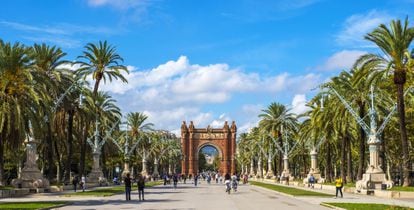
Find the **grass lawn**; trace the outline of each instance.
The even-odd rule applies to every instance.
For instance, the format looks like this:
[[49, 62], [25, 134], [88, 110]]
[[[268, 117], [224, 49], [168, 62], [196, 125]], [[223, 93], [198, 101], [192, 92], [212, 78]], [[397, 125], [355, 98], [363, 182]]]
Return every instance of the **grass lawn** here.
[[399, 186], [395, 186], [390, 189], [388, 190], [393, 191], [405, 191], [414, 192], [414, 187], [405, 187]]
[[[100, 188], [89, 191], [82, 192], [81, 190], [77, 192], [76, 192], [71, 193], [64, 195], [69, 197], [72, 196], [97, 196], [99, 197], [104, 196], [102, 197], [110, 196], [121, 193], [125, 192], [125, 186], [123, 185], [118, 185], [120, 186], [116, 186], [107, 188]], [[146, 188], [161, 184], [160, 180], [156, 182], [147, 182], [145, 186], [146, 186]], [[136, 185], [135, 186], [134, 184], [133, 189], [136, 189]]]
[[[338, 207], [343, 208], [349, 210], [412, 210], [412, 208], [406, 207], [397, 206], [381, 204], [377, 204], [359, 203], [325, 203], [327, 204]], [[322, 205], [324, 204], [323, 202]]]
[[[356, 185], [356, 183], [351, 183], [353, 182], [344, 184], [344, 187], [355, 187]], [[335, 184], [334, 182], [332, 183], [325, 182], [327, 183], [323, 183], [323, 185], [328, 185], [335, 186]]]
[[0, 190], [10, 190], [15, 188], [12, 186], [0, 186]]
[[47, 208], [59, 206], [65, 204], [69, 203], [67, 202], [63, 202], [57, 201], [55, 202], [12, 202], [0, 203], [0, 209], [34, 209]]
[[288, 187], [270, 184], [263, 183], [259, 182], [249, 181], [250, 184], [262, 187], [276, 191], [284, 193], [295, 196], [314, 196], [327, 197], [331, 197], [334, 195], [322, 193], [311, 191], [304, 190]]

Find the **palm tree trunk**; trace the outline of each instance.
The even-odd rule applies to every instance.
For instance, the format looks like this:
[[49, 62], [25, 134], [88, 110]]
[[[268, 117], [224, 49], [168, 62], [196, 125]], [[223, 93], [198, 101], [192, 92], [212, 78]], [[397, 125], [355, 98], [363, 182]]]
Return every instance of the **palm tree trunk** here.
[[[104, 176], [105, 177], [107, 177], [108, 173], [107, 168], [105, 162], [106, 164], [106, 151], [105, 153], [106, 144], [104, 144], [101, 149], [102, 150], [101, 152], [101, 156], [102, 164], [99, 165], [101, 165]], [[102, 138], [101, 141], [103, 141]]]
[[70, 181], [70, 174], [72, 161], [73, 151], [73, 124], [74, 114], [74, 110], [69, 110], [68, 113], [68, 123], [67, 140], [68, 144], [67, 145], [67, 161], [65, 165], [64, 183], [69, 183]]
[[[279, 151], [279, 160], [278, 164], [279, 172], [279, 176], [282, 173], [283, 169], [283, 155], [281, 151]], [[278, 141], [280, 148], [283, 148], [283, 143], [282, 136], [281, 132], [278, 132], [278, 136], [279, 142]]]
[[346, 155], [346, 134], [341, 136], [341, 157], [340, 172], [342, 179], [342, 180], [346, 181], [345, 167]]
[[4, 186], [5, 185], [4, 180], [4, 147], [6, 136], [6, 126], [4, 126], [0, 134], [0, 186]]
[[[365, 157], [365, 150], [366, 134], [364, 130], [360, 125], [359, 128], [359, 159], [357, 176], [357, 180], [361, 180], [362, 179], [362, 175], [364, 171]], [[359, 116], [362, 120], [363, 119], [365, 115], [364, 104], [365, 103], [359, 103]]]
[[347, 181], [348, 183], [353, 181], [352, 168], [352, 157], [351, 146], [351, 142], [348, 134], [347, 136]]
[[48, 167], [47, 168], [47, 176], [48, 180], [52, 180], [53, 178], [54, 161], [53, 160], [53, 146], [52, 135], [52, 131], [50, 122], [50, 118], [46, 124], [47, 128], [46, 144], [47, 151], [46, 151]]
[[99, 74], [97, 77], [94, 85], [93, 96], [96, 97], [98, 90], [101, 79], [101, 77], [99, 77]]
[[401, 137], [402, 149], [403, 171], [403, 175], [404, 179], [403, 186], [409, 186], [409, 168], [410, 170], [409, 163], [410, 161], [408, 147], [407, 135], [405, 119], [405, 115], [404, 94], [404, 83], [398, 83], [397, 85], [396, 83], [397, 89], [397, 105], [399, 117], [400, 133]]
[[326, 173], [325, 175], [328, 182], [331, 182], [332, 178], [332, 161], [331, 157], [332, 159], [331, 152], [331, 146], [328, 142], [326, 156]]
[[[87, 122], [85, 126], [83, 126], [83, 132], [81, 145], [80, 162], [80, 176], [85, 175], [85, 158], [86, 154], [87, 142], [88, 129], [90, 124], [88, 123]], [[82, 125], [84, 122], [85, 121], [82, 121]]]

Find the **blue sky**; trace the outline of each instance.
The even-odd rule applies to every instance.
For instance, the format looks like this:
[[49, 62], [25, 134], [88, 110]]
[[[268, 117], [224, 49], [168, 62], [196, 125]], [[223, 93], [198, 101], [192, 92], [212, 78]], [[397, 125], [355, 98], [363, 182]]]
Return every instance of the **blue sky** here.
[[127, 77], [131, 81], [127, 84], [116, 82], [102, 86], [102, 90], [111, 92], [124, 112], [134, 111], [145, 112], [158, 128], [177, 130], [183, 120], [194, 120], [197, 127], [208, 126], [221, 127], [225, 120], [237, 122], [240, 131], [245, 131], [257, 123], [259, 112], [272, 102], [284, 103], [298, 113], [305, 109], [304, 103], [314, 94], [311, 89], [343, 69], [348, 69], [356, 58], [364, 53], [377, 51], [370, 43], [363, 40], [363, 35], [381, 23], [388, 24], [391, 19], [404, 18], [414, 12], [414, 0], [356, 1], [298, 0], [213, 0], [209, 1], [191, 0], [85, 0], [59, 1], [45, 0], [39, 1], [15, 0], [3, 2], [0, 11], [0, 39], [12, 42], [18, 41], [28, 45], [43, 42], [61, 47], [68, 54], [67, 59], [74, 60], [82, 51], [86, 43], [107, 40], [116, 47], [131, 72]]

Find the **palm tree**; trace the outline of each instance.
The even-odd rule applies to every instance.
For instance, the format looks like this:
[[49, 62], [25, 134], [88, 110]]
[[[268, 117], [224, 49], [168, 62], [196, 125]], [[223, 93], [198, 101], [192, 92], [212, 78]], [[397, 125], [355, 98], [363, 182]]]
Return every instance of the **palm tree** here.
[[120, 79], [127, 84], [127, 79], [123, 76], [121, 71], [129, 72], [126, 67], [120, 64], [120, 62], [123, 62], [123, 58], [116, 52], [116, 48], [106, 42], [99, 41], [98, 45], [92, 43], [88, 43], [85, 47], [85, 51], [83, 51], [83, 55], [78, 57], [78, 58], [86, 60], [76, 62], [82, 66], [78, 70], [79, 74], [85, 76], [92, 75], [92, 77], [95, 82], [93, 91], [93, 95], [96, 96], [98, 91], [100, 82], [101, 82], [102, 78], [105, 83], [108, 78], [111, 82], [114, 79]]
[[383, 24], [380, 25], [370, 33], [364, 37], [378, 46], [385, 55], [385, 57], [380, 55], [372, 54], [368, 54], [361, 57], [356, 64], [369, 65], [374, 73], [379, 72], [388, 74], [393, 72], [393, 81], [397, 89], [397, 106], [399, 117], [399, 122], [402, 150], [402, 158], [404, 162], [403, 166], [404, 170], [404, 186], [409, 186], [409, 164], [410, 160], [407, 135], [405, 113], [404, 96], [404, 86], [406, 82], [407, 72], [411, 69], [408, 69], [408, 62], [410, 58], [409, 48], [414, 38], [414, 28], [408, 26], [408, 16], [403, 25], [402, 25], [400, 20], [392, 20], [389, 27]]
[[[282, 128], [287, 132], [296, 130], [298, 125], [296, 117], [291, 111], [283, 105], [275, 102], [269, 105], [266, 110], [262, 110], [263, 113], [258, 116], [262, 118], [259, 123], [259, 126], [261, 130], [265, 131], [274, 137], [279, 139], [279, 145], [282, 149], [283, 145], [282, 132]], [[279, 162], [278, 167], [281, 172], [282, 166], [283, 155], [279, 150]]]
[[140, 132], [151, 131], [154, 124], [152, 123], [145, 123], [145, 122], [148, 118], [148, 116], [143, 113], [137, 112], [132, 112], [127, 114], [127, 119], [128, 123], [131, 127], [132, 136], [135, 138], [137, 138], [138, 137]]
[[32, 61], [28, 55], [29, 49], [19, 43], [12, 44], [0, 41], [0, 127], [0, 185], [4, 185], [3, 179], [4, 177], [4, 150], [7, 145], [12, 146], [9, 148], [17, 148], [26, 136], [25, 134], [29, 131], [29, 122], [33, 122], [33, 131], [37, 126], [36, 122], [41, 121], [36, 117], [36, 110], [39, 106], [40, 97], [44, 96], [45, 93], [35, 91], [31, 69], [33, 65]]
[[[62, 93], [58, 87], [62, 76], [68, 75], [63, 72], [63, 69], [60, 69], [62, 65], [67, 62], [62, 59], [66, 54], [59, 48], [55, 46], [51, 47], [45, 44], [40, 45], [36, 44], [31, 48], [30, 56], [34, 63], [34, 68], [36, 71], [37, 81], [44, 81], [44, 86], [45, 92], [49, 92], [50, 100], [51, 104], [46, 104], [47, 101], [44, 101], [44, 108], [51, 108], [55, 106], [55, 99], [57, 100]], [[47, 157], [47, 176], [50, 181], [53, 177], [53, 144], [52, 139], [51, 116], [54, 113], [46, 114], [52, 110], [45, 110], [46, 125], [47, 132], [46, 137], [46, 147], [44, 147]]]
[[142, 169], [143, 175], [147, 175], [144, 173], [147, 173], [146, 168], [146, 161], [147, 156], [146, 149], [149, 148], [150, 144], [150, 139], [149, 135], [146, 135], [145, 132], [153, 130], [152, 129], [153, 124], [151, 123], [145, 123], [145, 122], [148, 118], [148, 116], [143, 113], [137, 112], [127, 113], [127, 119], [128, 123], [131, 127], [130, 126], [131, 133], [131, 137], [136, 140], [140, 137], [143, 137], [139, 146], [142, 151]]

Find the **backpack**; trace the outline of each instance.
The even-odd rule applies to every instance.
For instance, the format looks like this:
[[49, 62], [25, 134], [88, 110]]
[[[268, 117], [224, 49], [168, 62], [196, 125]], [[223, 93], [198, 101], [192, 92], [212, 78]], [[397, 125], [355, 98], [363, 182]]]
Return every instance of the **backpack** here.
[[316, 179], [312, 176], [308, 179], [310, 179], [310, 182], [314, 182], [315, 180]]

